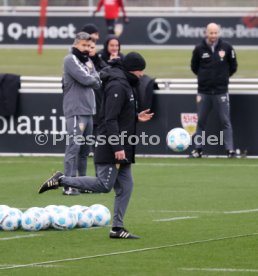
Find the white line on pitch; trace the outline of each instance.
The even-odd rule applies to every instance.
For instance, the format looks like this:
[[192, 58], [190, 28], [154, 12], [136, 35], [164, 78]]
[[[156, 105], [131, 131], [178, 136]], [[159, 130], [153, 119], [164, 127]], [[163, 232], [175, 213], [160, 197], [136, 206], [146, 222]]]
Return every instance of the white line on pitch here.
[[224, 214], [236, 214], [247, 213], [258, 212], [258, 209], [250, 209], [248, 210], [243, 210], [229, 211], [225, 211]]
[[176, 217], [170, 218], [160, 219], [154, 220], [152, 221], [159, 222], [174, 221], [179, 220], [183, 220], [192, 219], [199, 218], [196, 216], [192, 217], [190, 216], [186, 216], [184, 217]]
[[[63, 265], [37, 265], [37, 267], [51, 267], [49, 268], [56, 267], [63, 267]], [[12, 266], [16, 266], [20, 264], [0, 264], [0, 269], [2, 267], [3, 268]]]
[[190, 210], [151, 210], [148, 212], [152, 212], [169, 213], [196, 213], [219, 214], [236, 214], [249, 213], [258, 212], [258, 209], [245, 209], [247, 210], [242, 210], [224, 211], [208, 211]]
[[179, 268], [179, 270], [190, 271], [199, 271], [216, 272], [250, 272], [257, 273], [258, 271], [258, 269], [243, 269], [227, 268]]
[[38, 236], [42, 236], [42, 234], [29, 234], [27, 235], [22, 235], [14, 236], [10, 237], [0, 238], [0, 241], [5, 240], [21, 239], [24, 238], [32, 238]]
[[25, 264], [18, 265], [0, 268], [0, 270], [6, 270], [18, 268], [31, 267], [35, 266], [42, 265], [64, 262], [78, 261], [81, 260], [98, 258], [105, 257], [120, 255], [133, 253], [144, 252], [154, 250], [184, 246], [189, 246], [193, 245], [206, 243], [220, 241], [239, 238], [244, 238], [248, 237], [257, 236], [258, 234], [258, 233], [251, 233], [249, 234], [245, 234], [232, 236], [216, 238], [186, 242], [160, 246], [154, 247], [145, 248], [141, 248], [125, 251], [121, 251], [106, 253], [95, 255], [85, 256], [73, 258], [60, 259], [56, 260], [40, 262]]
[[153, 212], [168, 213], [216, 213], [220, 214], [224, 212], [222, 211], [207, 211], [191, 210], [151, 210], [148, 212]]

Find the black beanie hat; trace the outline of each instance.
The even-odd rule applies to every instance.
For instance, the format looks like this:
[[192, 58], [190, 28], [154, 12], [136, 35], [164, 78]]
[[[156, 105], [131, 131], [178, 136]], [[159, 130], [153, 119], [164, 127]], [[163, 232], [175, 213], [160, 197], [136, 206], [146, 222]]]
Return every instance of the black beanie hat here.
[[146, 63], [144, 59], [139, 53], [135, 52], [130, 52], [124, 57], [123, 62], [124, 67], [126, 71], [141, 71], [145, 69], [146, 65]]
[[99, 31], [96, 25], [94, 24], [89, 23], [89, 24], [84, 25], [82, 29], [80, 30], [83, 32], [85, 32], [89, 34], [98, 33], [99, 33]]

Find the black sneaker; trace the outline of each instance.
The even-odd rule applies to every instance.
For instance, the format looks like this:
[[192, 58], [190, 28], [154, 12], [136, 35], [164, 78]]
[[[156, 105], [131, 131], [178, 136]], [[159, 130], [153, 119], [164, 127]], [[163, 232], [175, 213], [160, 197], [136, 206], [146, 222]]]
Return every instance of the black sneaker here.
[[109, 236], [110, 238], [119, 239], [138, 239], [141, 237], [132, 234], [128, 232], [125, 228], [121, 228], [119, 231], [115, 231], [111, 230]]
[[193, 150], [189, 156], [189, 158], [202, 158], [203, 152], [203, 151], [199, 149], [194, 149], [196, 150]]
[[65, 189], [64, 187], [63, 194], [63, 195], [67, 195], [71, 196], [80, 195], [80, 191], [78, 189], [70, 187], [66, 187]]
[[232, 150], [228, 150], [227, 153], [227, 157], [230, 158], [237, 158], [237, 156], [236, 152]]
[[48, 190], [54, 189], [58, 189], [59, 185], [60, 185], [59, 182], [60, 177], [64, 174], [58, 171], [54, 174], [54, 175], [43, 183], [40, 187], [38, 193], [42, 193]]

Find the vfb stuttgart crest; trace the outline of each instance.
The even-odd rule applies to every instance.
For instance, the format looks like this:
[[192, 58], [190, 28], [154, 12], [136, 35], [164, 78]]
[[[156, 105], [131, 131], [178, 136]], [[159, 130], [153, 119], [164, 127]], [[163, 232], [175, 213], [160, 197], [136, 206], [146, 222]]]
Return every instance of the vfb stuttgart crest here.
[[190, 135], [191, 137], [196, 131], [198, 119], [198, 115], [195, 113], [181, 113], [181, 123], [183, 127]]

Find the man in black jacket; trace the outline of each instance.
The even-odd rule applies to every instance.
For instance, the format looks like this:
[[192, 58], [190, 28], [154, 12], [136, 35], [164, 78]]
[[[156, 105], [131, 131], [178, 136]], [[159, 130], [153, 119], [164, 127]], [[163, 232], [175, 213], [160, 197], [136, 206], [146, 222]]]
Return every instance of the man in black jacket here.
[[[198, 113], [198, 121], [196, 135], [201, 135], [205, 128], [208, 115], [210, 112], [212, 107], [215, 108], [219, 116], [222, 129], [223, 130], [224, 146], [227, 152], [228, 157], [235, 157], [233, 141], [233, 134], [230, 116], [230, 110], [228, 89], [229, 79], [237, 70], [237, 63], [235, 51], [231, 45], [219, 38], [219, 33], [220, 29], [218, 25], [214, 23], [207, 24], [206, 37], [200, 45], [196, 46], [192, 54], [191, 67], [192, 71], [197, 75], [198, 81], [197, 109]], [[189, 157], [198, 158], [202, 157], [203, 152], [202, 149], [202, 145], [197, 145]]]
[[110, 232], [110, 238], [125, 238], [134, 239], [139, 237], [128, 232], [124, 227], [123, 219], [129, 202], [133, 187], [133, 181], [131, 171], [131, 164], [135, 162], [135, 141], [132, 141], [136, 132], [136, 121], [147, 122], [154, 116], [147, 109], [138, 114], [135, 93], [139, 78], [143, 76], [143, 71], [145, 68], [145, 60], [140, 54], [133, 52], [127, 54], [123, 61], [119, 59], [113, 61], [112, 66], [104, 69], [101, 76], [104, 92], [104, 97], [101, 112], [101, 122], [98, 129], [98, 133], [94, 157], [97, 170], [97, 177], [67, 177], [60, 172], [58, 172], [44, 183], [43, 183], [39, 190], [39, 194], [51, 189], [56, 189], [60, 186], [66, 187], [67, 186], [82, 190], [86, 190], [98, 193], [109, 193], [113, 187], [115, 191], [114, 213], [112, 228]]

